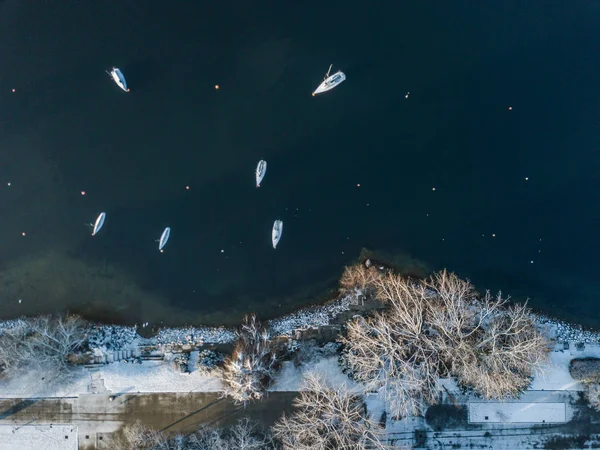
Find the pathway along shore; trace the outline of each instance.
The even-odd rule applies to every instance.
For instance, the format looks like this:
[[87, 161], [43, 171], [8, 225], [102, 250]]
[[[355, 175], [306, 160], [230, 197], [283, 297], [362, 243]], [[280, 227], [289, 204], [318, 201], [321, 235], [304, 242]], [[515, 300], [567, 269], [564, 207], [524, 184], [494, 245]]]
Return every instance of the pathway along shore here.
[[273, 424], [281, 415], [282, 411], [289, 411], [297, 392], [271, 392], [262, 401], [248, 403], [245, 408], [221, 397], [219, 392], [161, 393], [129, 393], [117, 395], [112, 399], [110, 392], [95, 394], [82, 394], [77, 397], [55, 398], [0, 399], [0, 426], [11, 426], [13, 429], [43, 425], [72, 425], [76, 428], [80, 450], [102, 449], [109, 447], [101, 445], [110, 439], [110, 434], [138, 420], [149, 427], [169, 432], [188, 433], [196, 430], [205, 425], [226, 425], [233, 424], [240, 418], [248, 416], [266, 426]]

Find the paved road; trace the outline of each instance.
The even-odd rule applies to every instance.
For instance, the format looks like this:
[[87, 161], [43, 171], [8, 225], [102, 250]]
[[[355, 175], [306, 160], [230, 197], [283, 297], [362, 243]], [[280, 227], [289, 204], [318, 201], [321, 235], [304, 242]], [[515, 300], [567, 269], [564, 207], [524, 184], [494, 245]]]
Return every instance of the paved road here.
[[77, 426], [80, 449], [92, 449], [101, 448], [102, 441], [106, 440], [109, 434], [118, 430], [124, 425], [139, 420], [152, 428], [174, 432], [191, 432], [206, 424], [229, 424], [244, 416], [248, 416], [269, 426], [280, 416], [282, 411], [290, 409], [295, 392], [273, 392], [261, 402], [248, 404], [245, 408], [238, 406], [227, 400], [219, 398], [219, 393], [194, 393], [125, 394], [118, 396], [111, 402], [108, 393], [82, 395], [71, 398], [21, 399], [0, 399], [0, 425], [51, 424], [72, 424]]

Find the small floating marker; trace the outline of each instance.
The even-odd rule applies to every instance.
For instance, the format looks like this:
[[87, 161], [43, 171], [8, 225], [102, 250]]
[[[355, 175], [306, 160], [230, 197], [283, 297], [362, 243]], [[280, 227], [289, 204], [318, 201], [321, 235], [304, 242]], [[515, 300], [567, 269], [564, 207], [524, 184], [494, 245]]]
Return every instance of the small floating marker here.
[[219, 90], [220, 88], [221, 87], [217, 84], [214, 86], [215, 90]]
[[188, 184], [185, 188], [186, 190], [190, 190], [190, 186]]
[[26, 232], [23, 232], [21, 233], [24, 238], [26, 236]]
[[86, 194], [86, 192], [87, 191], [83, 190], [79, 193], [83, 196], [87, 195]]
[[8, 182], [7, 185], [8, 186], [10, 187], [11, 186], [11, 182]]
[[409, 95], [410, 95], [410, 91], [405, 94], [405, 98], [408, 99]]
[[527, 177], [525, 177], [525, 181], [528, 181], [530, 179]]
[[221, 253], [224, 253], [224, 249], [221, 249]]
[[530, 264], [533, 264], [535, 262], [532, 260], [531, 259]]
[[360, 183], [357, 183], [357, 187], [360, 187], [361, 186]]
[[434, 187], [433, 186], [432, 191], [436, 191], [436, 188]]
[[509, 111], [512, 111], [513, 109], [512, 105], [511, 107], [510, 105], [508, 108]]
[[16, 93], [16, 89], [14, 88], [12, 88], [11, 91], [12, 93]]
[[19, 299], [18, 302], [20, 305], [22, 303], [22, 299]]
[[492, 234], [492, 237], [496, 237], [496, 234]]

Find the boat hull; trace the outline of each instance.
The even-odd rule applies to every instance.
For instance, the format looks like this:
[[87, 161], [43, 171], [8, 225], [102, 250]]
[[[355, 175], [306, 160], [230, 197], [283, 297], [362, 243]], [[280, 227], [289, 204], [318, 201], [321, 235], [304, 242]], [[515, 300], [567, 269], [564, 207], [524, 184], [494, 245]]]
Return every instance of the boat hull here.
[[255, 172], [256, 176], [256, 186], [259, 187], [266, 173], [267, 167], [267, 162], [263, 160], [260, 160], [258, 164]]
[[160, 240], [159, 238], [159, 243], [158, 250], [162, 252], [169, 239], [170, 235], [170, 227], [166, 227], [161, 235]]
[[346, 80], [346, 76], [343, 72], [339, 71], [325, 79], [317, 88], [312, 95], [314, 96], [328, 91], [336, 87], [344, 81]]
[[127, 83], [125, 77], [119, 68], [113, 67], [113, 68], [110, 73], [110, 75], [113, 80], [123, 91], [128, 92], [130, 91], [127, 85]]
[[276, 220], [274, 223], [272, 231], [272, 244], [274, 249], [276, 248], [281, 238], [282, 234], [283, 226], [283, 222], [280, 220]]
[[97, 218], [95, 222], [93, 227], [92, 236], [94, 236], [100, 231], [104, 224], [106, 216], [106, 212], [102, 212]]

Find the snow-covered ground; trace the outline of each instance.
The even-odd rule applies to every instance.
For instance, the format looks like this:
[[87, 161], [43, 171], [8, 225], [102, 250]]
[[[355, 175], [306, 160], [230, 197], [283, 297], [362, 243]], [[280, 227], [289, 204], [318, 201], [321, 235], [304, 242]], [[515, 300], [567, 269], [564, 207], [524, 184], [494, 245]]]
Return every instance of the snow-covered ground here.
[[549, 355], [549, 359], [536, 375], [529, 390], [567, 390], [580, 391], [584, 390], [583, 384], [573, 379], [569, 372], [569, 365], [571, 360], [577, 358], [595, 357], [600, 359], [600, 344], [587, 344], [584, 350], [576, 350], [574, 343], [571, 343], [568, 350], [564, 350], [561, 345], [557, 344], [555, 349]]
[[102, 380], [104, 386], [113, 394], [136, 392], [148, 393], [153, 392], [213, 392], [222, 390], [221, 381], [215, 376], [211, 376], [201, 371], [195, 371], [191, 373], [183, 373], [175, 370], [169, 362], [163, 361], [145, 361], [141, 364], [134, 364], [119, 362], [103, 365], [100, 369], [90, 373], [82, 368], [76, 371], [71, 379], [62, 381], [54, 382], [50, 380], [42, 380], [43, 375], [36, 372], [28, 372], [17, 378], [6, 379], [0, 380], [0, 396], [7, 398], [52, 397], [73, 397], [90, 392], [89, 386], [92, 380]]
[[0, 450], [78, 450], [78, 436], [76, 427], [68, 425], [26, 425], [20, 426], [4, 425], [0, 425]]
[[[116, 393], [125, 391], [156, 392], [184, 392], [192, 390], [216, 391], [220, 389], [219, 381], [203, 372], [181, 373], [164, 361], [145, 361], [141, 364], [128, 364], [121, 362], [104, 365], [93, 375], [103, 379], [107, 389]], [[165, 352], [170, 347], [188, 345], [192, 347], [208, 343], [230, 343], [235, 337], [235, 331], [224, 328], [207, 327], [167, 328], [161, 330], [152, 338], [146, 339], [139, 336], [135, 327], [105, 325], [95, 327], [90, 338], [90, 347], [94, 349], [96, 355], [123, 349], [130, 349], [142, 346], [155, 346]], [[589, 332], [553, 319], [539, 317], [549, 334], [559, 342], [566, 340], [571, 341], [570, 350], [563, 350], [557, 343], [556, 350], [550, 353], [549, 361], [540, 374], [536, 376], [530, 390], [580, 390], [584, 387], [569, 376], [568, 367], [570, 360], [576, 357], [600, 356], [600, 334]], [[33, 372], [25, 374], [17, 380], [0, 380], [0, 396], [17, 397], [44, 396], [71, 396], [87, 392], [91, 374], [80, 368], [69, 382], [51, 384], [40, 374]], [[269, 322], [274, 335], [290, 335], [294, 330], [328, 324], [333, 317], [349, 308], [356, 300], [356, 296], [348, 296], [318, 307], [305, 309]], [[287, 362], [273, 385], [273, 390], [292, 390], [297, 389], [304, 372], [313, 370], [321, 373], [332, 380], [345, 381], [349, 379], [341, 372], [337, 363], [337, 357], [325, 354], [315, 361], [307, 362], [298, 368]], [[3, 328], [15, 326], [22, 319], [0, 322], [0, 333]], [[587, 342], [584, 351], [576, 350], [576, 342]]]
[[184, 373], [176, 371], [169, 363], [162, 361], [146, 361], [141, 364], [133, 364], [115, 363], [106, 365], [93, 376], [104, 379], [105, 388], [114, 393], [121, 393], [134, 391], [139, 392], [209, 392], [222, 391], [221, 380], [215, 376], [209, 376], [200, 371], [195, 371], [191, 373]]
[[296, 367], [292, 361], [285, 362], [281, 370], [270, 389], [272, 391], [299, 391], [305, 373], [312, 372], [320, 376], [332, 386], [339, 386], [344, 383], [350, 387], [356, 384], [346, 376], [342, 371], [338, 363], [338, 358], [335, 356], [329, 356], [313, 362]]

